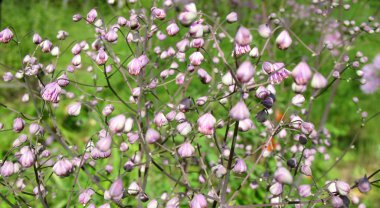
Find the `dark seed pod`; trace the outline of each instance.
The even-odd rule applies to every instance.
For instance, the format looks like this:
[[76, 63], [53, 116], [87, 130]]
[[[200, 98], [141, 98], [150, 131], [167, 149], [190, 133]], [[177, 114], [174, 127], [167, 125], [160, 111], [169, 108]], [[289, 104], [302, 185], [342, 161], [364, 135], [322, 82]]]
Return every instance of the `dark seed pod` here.
[[306, 137], [307, 136], [301, 135], [299, 137], [299, 143], [303, 145], [307, 144], [307, 140], [308, 141]]
[[255, 117], [257, 121], [262, 123], [266, 121], [268, 116], [268, 115], [265, 109], [257, 113]]
[[182, 99], [178, 107], [180, 111], [184, 113], [185, 112], [186, 112], [190, 109], [192, 105], [192, 101], [190, 97], [188, 97], [183, 99]]
[[287, 161], [287, 165], [291, 168], [295, 168], [297, 164], [297, 163], [296, 159], [292, 158]]

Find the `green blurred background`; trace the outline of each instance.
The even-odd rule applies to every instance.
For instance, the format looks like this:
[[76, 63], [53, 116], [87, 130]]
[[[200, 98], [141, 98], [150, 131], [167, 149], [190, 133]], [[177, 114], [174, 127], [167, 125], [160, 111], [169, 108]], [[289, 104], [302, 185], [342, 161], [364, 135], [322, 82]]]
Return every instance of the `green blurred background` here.
[[[99, 13], [106, 20], [110, 20], [116, 16], [129, 16], [127, 7], [120, 8], [108, 5], [106, 1], [80, 0], [76, 1], [64, 0], [47, 1], [25, 0], [1, 0], [1, 13], [0, 28], [11, 26], [16, 30], [21, 42], [21, 54], [33, 53], [34, 47], [30, 40], [34, 32], [38, 32], [43, 38], [55, 39], [57, 32], [63, 29], [69, 33], [68, 40], [61, 44], [61, 51], [73, 41], [87, 39], [90, 44], [94, 37], [91, 27], [82, 23], [73, 24], [71, 18], [74, 13], [81, 13], [84, 17], [91, 8], [96, 7]], [[331, 159], [327, 161], [317, 157], [320, 162], [314, 167], [321, 175], [334, 161], [350, 143], [351, 139], [360, 127], [360, 114], [357, 110], [357, 106], [352, 101], [352, 97], [358, 97], [360, 109], [367, 112], [371, 115], [379, 111], [380, 92], [370, 95], [363, 94], [360, 89], [359, 81], [341, 81], [337, 95], [334, 99], [328, 121], [326, 125], [332, 135], [332, 147], [328, 149]], [[357, 178], [367, 173], [371, 173], [380, 167], [380, 130], [379, 126], [380, 116], [368, 123], [353, 148], [335, 168], [328, 175], [329, 179], [339, 178], [352, 183]], [[64, 111], [68, 102], [64, 101], [56, 112], [58, 118], [62, 119], [60, 123], [64, 136], [74, 143], [87, 140], [89, 135], [94, 134], [98, 130], [95, 117], [84, 110], [79, 118], [69, 118]], [[5, 103], [23, 112], [33, 114], [34, 110], [20, 104], [23, 89], [16, 82], [6, 83], [0, 80], [0, 101]], [[375, 14], [380, 8], [380, 0], [361, 0], [351, 5], [350, 11], [345, 11], [343, 17], [348, 20], [364, 21], [371, 14]], [[359, 36], [355, 46], [350, 49], [351, 57], [358, 49], [368, 56], [370, 63], [376, 54], [380, 53], [380, 37], [378, 33], [373, 35]], [[16, 48], [10, 45], [0, 45], [0, 63], [14, 68], [20, 68], [20, 57]], [[3, 156], [9, 149], [16, 135], [11, 132], [0, 132], [0, 155]], [[319, 34], [304, 34], [304, 23], [299, 19], [291, 28], [301, 36], [306, 43], [314, 42]], [[311, 120], [319, 120], [324, 105], [328, 99], [328, 92], [315, 103]], [[306, 52], [304, 49], [290, 53], [276, 52], [276, 57], [282, 57], [284, 61], [296, 59], [294, 66]], [[380, 202], [379, 190], [374, 189], [368, 196], [362, 197], [368, 207], [377, 207]], [[0, 121], [9, 127], [16, 116], [5, 109], [0, 108]], [[254, 198], [261, 194], [248, 191], [237, 198], [239, 204], [245, 204], [255, 202]], [[276, 11], [285, 5], [286, 1], [273, 0], [267, 1], [268, 11]], [[67, 52], [59, 61], [57, 70], [65, 69], [71, 60], [71, 56]], [[66, 190], [71, 184], [67, 179], [53, 178], [57, 184], [57, 189]], [[221, 1], [217, 9], [224, 17], [230, 10], [226, 1]], [[208, 1], [199, 1], [200, 8], [206, 9], [215, 9], [213, 4]], [[126, 56], [128, 50], [121, 44], [117, 44], [114, 49], [120, 52], [120, 56]], [[86, 72], [80, 71], [77, 76], [78, 80], [86, 82], [88, 77]], [[284, 91], [279, 91], [282, 101], [291, 98], [292, 94]], [[322, 67], [322, 71], [327, 73], [333, 66], [332, 62]], [[254, 33], [254, 43], [261, 47], [264, 42], [261, 38], [256, 38]], [[241, 11], [244, 15], [252, 16], [258, 11], [248, 10]], [[115, 87], [122, 92], [123, 86], [121, 82], [116, 82]], [[163, 183], [162, 190], [155, 190], [160, 193], [171, 186]], [[65, 203], [64, 199], [56, 198], [61, 200], [55, 207], [61, 207]], [[0, 67], [0, 75], [9, 70], [5, 67]], [[226, 28], [233, 33], [237, 26]], [[142, 0], [142, 4], [150, 5], [150, 1]], [[46, 61], [47, 57], [41, 56], [40, 62]], [[6, 193], [5, 187], [0, 187], [0, 192]], [[105, 84], [104, 80], [99, 81], [99, 85]], [[157, 182], [161, 180], [157, 174], [158, 179], [151, 179]], [[257, 27], [258, 23], [253, 23], [252, 27]], [[85, 89], [95, 93], [95, 89]], [[197, 88], [193, 87], [192, 91], [197, 92]], [[103, 96], [111, 96], [103, 92]], [[247, 21], [252, 22], [249, 18], [245, 17]], [[311, 2], [305, 0], [300, 2]], [[192, 83], [196, 85], [201, 83]]]

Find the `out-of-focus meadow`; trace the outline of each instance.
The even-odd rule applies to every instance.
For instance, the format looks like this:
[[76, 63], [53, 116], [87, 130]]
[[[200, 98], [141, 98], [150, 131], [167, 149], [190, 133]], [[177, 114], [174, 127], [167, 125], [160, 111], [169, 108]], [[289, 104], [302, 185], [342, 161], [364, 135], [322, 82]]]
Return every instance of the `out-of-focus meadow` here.
[[[60, 45], [61, 53], [68, 47], [68, 54], [71, 48], [70, 42], [86, 39], [90, 43], [94, 38], [92, 29], [89, 25], [72, 23], [72, 14], [77, 13], [86, 14], [91, 8], [96, 7], [101, 16], [107, 21], [112, 21], [116, 16], [128, 14], [128, 7], [108, 6], [107, 2], [86, 0], [74, 1], [65, 0], [48, 1], [26, 0], [2, 0], [1, 5], [1, 28], [13, 26], [21, 43], [21, 54], [32, 54], [36, 46], [31, 42], [32, 34], [37, 31], [42, 37], [54, 39], [58, 31], [63, 29], [69, 33], [68, 39]], [[371, 115], [379, 111], [380, 91], [370, 95], [364, 94], [360, 89], [360, 82], [356, 80], [342, 80], [337, 95], [334, 99], [326, 126], [331, 132], [332, 137], [331, 141], [330, 160], [326, 161], [321, 158], [317, 158], [318, 162], [316, 170], [321, 171], [315, 175], [321, 175], [335, 160], [350, 143], [352, 138], [360, 127], [361, 119], [360, 112], [357, 112], [357, 104], [364, 111]], [[347, 181], [352, 181], [366, 173], [370, 173], [379, 168], [380, 162], [380, 130], [379, 125], [380, 117], [376, 117], [365, 126], [356, 143], [343, 159], [327, 176], [332, 179], [338, 177]], [[92, 115], [82, 112], [80, 117], [67, 117], [64, 106], [68, 103], [62, 103], [57, 112], [63, 135], [74, 144], [87, 140], [88, 132], [97, 133], [98, 120]], [[7, 83], [0, 81], [0, 102], [7, 101], [13, 108], [33, 115], [33, 109], [28, 109], [20, 105], [22, 95], [19, 90], [21, 86], [16, 83]], [[344, 18], [348, 20], [354, 19], [358, 22], [370, 14], [376, 14], [380, 8], [380, 1], [376, 0], [369, 1], [361, 0], [352, 4], [350, 11], [344, 12]], [[1, 45], [0, 50], [0, 75], [9, 70], [8, 66], [16, 66], [21, 67], [20, 55], [18, 49], [9, 45]], [[354, 49], [363, 51], [370, 61], [380, 52], [380, 36], [376, 34], [358, 38], [357, 43]], [[16, 136], [12, 131], [0, 133], [0, 154], [2, 158], [11, 145]], [[314, 34], [303, 34], [304, 21], [298, 20], [292, 24], [292, 29], [303, 38], [306, 44], [310, 40], [315, 39]], [[311, 118], [320, 118], [323, 106], [329, 99], [329, 92], [315, 103]], [[248, 191], [238, 197], [237, 201], [255, 201], [255, 198], [262, 198], [266, 194]], [[380, 202], [380, 198], [378, 190], [369, 194], [364, 200], [369, 207], [377, 207], [376, 203]], [[0, 120], [6, 125], [10, 126], [15, 116], [5, 109], [0, 107]], [[297, 53], [285, 53], [276, 50], [277, 57], [283, 56], [283, 60], [291, 60], [301, 56], [306, 50], [301, 50]], [[71, 60], [71, 56], [64, 53], [57, 63], [57, 70], [64, 70]], [[67, 190], [72, 183], [66, 179], [56, 178], [57, 190]], [[93, 83], [84, 68], [76, 76], [77, 81], [85, 83]], [[115, 46], [115, 50], [127, 56], [128, 50], [125, 44], [119, 43]], [[273, 0], [268, 2], [271, 8], [278, 8], [285, 4], [286, 0], [282, 1]], [[230, 8], [224, 5], [226, 1], [221, 1], [217, 9], [223, 14], [228, 14]], [[123, 83], [116, 81], [122, 77], [115, 77], [115, 83], [120, 83], [114, 87], [123, 95]], [[209, 1], [198, 1], [204, 9], [216, 6]], [[280, 91], [281, 99], [290, 99], [292, 95], [286, 91]], [[323, 67], [322, 71], [330, 71], [334, 64], [330, 62]], [[244, 15], [256, 15], [254, 10], [239, 11]], [[108, 91], [101, 93], [103, 97], [116, 100]], [[197, 82], [193, 82], [190, 90], [194, 92], [202, 88], [197, 88]], [[264, 40], [253, 37], [256, 45], [263, 45]], [[94, 93], [96, 89], [80, 87], [81, 90]], [[244, 18], [244, 25], [250, 26], [250, 18]], [[358, 97], [360, 102], [356, 104], [352, 101], [352, 97]], [[107, 83], [103, 80], [99, 80], [97, 84], [102, 86]], [[237, 26], [226, 29], [232, 33]], [[168, 188], [169, 184], [162, 184], [163, 190]], [[147, 192], [159, 192], [162, 190], [151, 190]], [[0, 188], [0, 192], [7, 192], [4, 188]], [[143, 4], [149, 1], [141, 0]], [[74, 84], [68, 90], [75, 88]], [[160, 177], [155, 180], [160, 182]], [[170, 93], [175, 90], [169, 89]], [[43, 57], [39, 60], [43, 61]]]

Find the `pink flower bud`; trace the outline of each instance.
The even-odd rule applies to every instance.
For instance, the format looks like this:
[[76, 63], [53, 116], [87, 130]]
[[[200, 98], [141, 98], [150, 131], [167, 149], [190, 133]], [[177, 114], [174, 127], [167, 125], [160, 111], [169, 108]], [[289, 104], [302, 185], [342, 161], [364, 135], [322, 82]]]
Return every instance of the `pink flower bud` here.
[[306, 85], [298, 85], [295, 83], [293, 83], [292, 86], [292, 90], [296, 93], [302, 93], [306, 91], [307, 87]]
[[8, 43], [12, 40], [14, 35], [13, 35], [12, 31], [8, 28], [6, 28], [0, 32], [0, 42], [3, 43]]
[[70, 83], [68, 77], [66, 73], [63, 74], [57, 78], [57, 82], [60, 87], [64, 87], [68, 85]]
[[58, 33], [56, 37], [57, 37], [57, 39], [61, 40], [65, 40], [68, 35], [69, 34], [65, 31], [61, 30], [59, 31], [58, 32]]
[[321, 89], [326, 87], [327, 85], [327, 79], [321, 74], [317, 72], [313, 75], [311, 82], [311, 87], [312, 87], [316, 89]]
[[281, 32], [276, 39], [276, 42], [279, 49], [284, 50], [288, 48], [292, 44], [292, 40], [289, 34], [286, 30], [285, 30]]
[[204, 29], [202, 24], [203, 20], [201, 19], [202, 20], [198, 20], [194, 22], [190, 25], [189, 32], [190, 36], [194, 38], [201, 38], [203, 35]]
[[333, 196], [331, 199], [331, 203], [333, 208], [340, 208], [344, 206], [344, 203], [342, 199], [338, 196]]
[[256, 91], [255, 96], [260, 99], [264, 99], [270, 95], [270, 91], [268, 90], [263, 86], [259, 86], [257, 90]]
[[201, 194], [195, 194], [193, 198], [190, 203], [190, 208], [207, 208], [207, 202], [206, 197]]
[[302, 61], [296, 66], [292, 72], [292, 75], [294, 80], [297, 85], [307, 85], [312, 76], [312, 72], [310, 68], [307, 63]]
[[271, 34], [271, 30], [269, 26], [267, 24], [263, 24], [258, 27], [258, 32], [260, 36], [264, 38], [268, 38]]
[[4, 83], [5, 82], [9, 82], [13, 80], [13, 76], [11, 72], [5, 72], [3, 76]]
[[155, 17], [157, 19], [162, 20], [166, 18], [166, 12], [162, 9], [154, 7], [152, 7], [151, 10], [153, 17]]
[[254, 129], [255, 127], [255, 126], [252, 121], [251, 119], [245, 119], [240, 121], [239, 122], [239, 130], [243, 132], [245, 132], [251, 129]]
[[104, 36], [107, 41], [112, 43], [117, 41], [118, 37], [118, 36], [116, 32], [112, 27], [105, 35], [106, 36]]
[[117, 24], [120, 26], [126, 26], [127, 24], [127, 19], [124, 17], [120, 16], [119, 18], [118, 16]]
[[179, 52], [185, 52], [189, 46], [190, 41], [188, 39], [184, 39], [180, 41], [176, 44], [176, 48], [177, 48]]
[[200, 79], [202, 83], [207, 84], [211, 82], [212, 78], [204, 69], [200, 68], [197, 72], [198, 76]]
[[176, 84], [180, 85], [184, 84], [185, 79], [185, 75], [182, 73], [178, 73], [176, 77]]
[[41, 90], [41, 95], [44, 100], [47, 101], [54, 103], [58, 103], [59, 101], [59, 96], [61, 93], [61, 88], [58, 84], [57, 82], [52, 82], [48, 84]]
[[53, 170], [56, 175], [62, 177], [67, 176], [73, 172], [74, 168], [73, 164], [67, 159], [63, 159], [65, 158], [58, 160], [53, 167]]
[[136, 195], [140, 192], [140, 187], [136, 182], [132, 182], [129, 186], [127, 190], [128, 194], [135, 196]]
[[189, 133], [191, 132], [192, 128], [190, 123], [186, 121], [184, 122], [183, 122], [179, 124], [178, 124], [176, 128], [179, 133], [183, 136], [185, 136]]
[[129, 146], [128, 145], [126, 142], [123, 142], [120, 144], [120, 148], [119, 148], [121, 152], [125, 152], [129, 150]]
[[123, 187], [123, 183], [121, 179], [119, 178], [114, 181], [109, 189], [109, 193], [112, 199], [116, 201], [120, 201], [122, 199], [123, 195], [124, 188]]
[[149, 128], [146, 133], [145, 138], [145, 139], [148, 144], [152, 144], [158, 141], [161, 137], [159, 132], [151, 128]]
[[44, 40], [44, 41], [40, 43], [40, 45], [42, 52], [47, 53], [51, 51], [52, 47], [52, 42], [48, 40]]
[[238, 28], [238, 30], [235, 37], [235, 41], [238, 45], [245, 46], [250, 44], [252, 40], [252, 36], [249, 30], [246, 28], [242, 26]]
[[204, 60], [204, 56], [200, 52], [196, 51], [197, 52], [192, 53], [189, 58], [190, 59], [190, 63], [194, 66], [199, 66], [202, 62]]
[[204, 44], [204, 39], [202, 38], [195, 38], [197, 39], [193, 39], [190, 43], [190, 47], [195, 48], [202, 48]]
[[36, 32], [33, 36], [33, 39], [32, 40], [34, 44], [40, 44], [42, 41], [42, 37], [37, 33]]
[[143, 67], [141, 61], [137, 58], [132, 59], [127, 65], [129, 73], [132, 75], [139, 75], [142, 68]]
[[31, 135], [43, 134], [44, 130], [42, 126], [41, 126], [36, 123], [32, 123], [29, 127], [29, 131]]
[[304, 103], [305, 100], [305, 97], [304, 96], [300, 94], [296, 94], [292, 99], [292, 104], [299, 107], [303, 105], [302, 104]]
[[264, 62], [262, 65], [262, 67], [263, 71], [267, 73], [268, 74], [273, 74], [271, 73], [275, 72], [275, 68], [273, 64], [269, 62]]
[[181, 145], [180, 146], [178, 150], [178, 153], [180, 157], [185, 158], [190, 157], [194, 154], [195, 150], [195, 149], [190, 143], [190, 142], [185, 141], [187, 142], [185, 142]]
[[81, 57], [78, 53], [77, 55], [75, 55], [72, 59], [71, 63], [75, 66], [77, 66], [81, 65]]
[[253, 58], [256, 58], [260, 56], [260, 53], [257, 47], [255, 47], [250, 51], [249, 56]]
[[110, 135], [107, 133], [108, 134], [104, 137], [101, 137], [96, 144], [96, 148], [101, 151], [104, 152], [106, 152], [110, 150], [111, 148], [112, 143], [112, 139]]
[[347, 194], [349, 193], [351, 188], [350, 189], [350, 185], [343, 181], [336, 181], [336, 188], [339, 194], [343, 196], [349, 195]]
[[179, 28], [177, 24], [174, 22], [170, 24], [169, 24], [166, 29], [167, 34], [170, 36], [174, 36], [179, 32]]
[[245, 173], [247, 170], [247, 166], [244, 160], [242, 159], [237, 159], [233, 169], [233, 172], [240, 174]]
[[81, 193], [78, 198], [78, 202], [83, 205], [85, 205], [91, 200], [91, 196], [95, 193], [92, 189], [87, 189], [82, 192]]
[[108, 116], [113, 112], [114, 108], [115, 107], [111, 104], [106, 105], [103, 109], [102, 112], [102, 113], [104, 116]]
[[13, 131], [17, 133], [21, 132], [24, 128], [25, 124], [24, 120], [20, 118], [16, 118], [15, 120], [14, 118], [13, 125]]
[[226, 21], [229, 23], [233, 23], [237, 21], [238, 20], [238, 16], [236, 12], [233, 12], [229, 13], [226, 17]]
[[76, 43], [71, 50], [71, 54], [72, 53], [75, 55], [79, 54], [82, 50], [82, 48], [79, 43]]
[[80, 21], [82, 18], [83, 17], [79, 14], [74, 14], [72, 18], [73, 21], [76, 22]]
[[232, 107], [229, 113], [229, 116], [233, 119], [237, 121], [239, 121], [244, 120], [249, 118], [250, 114], [249, 110], [243, 100], [241, 100], [233, 107]]
[[7, 177], [11, 176], [14, 172], [14, 165], [13, 163], [9, 161], [5, 161], [1, 167], [0, 170], [0, 175], [3, 177]]
[[186, 5], [185, 4], [184, 11], [179, 14], [178, 19], [181, 23], [181, 24], [185, 25], [189, 25], [190, 24], [195, 20], [197, 16], [197, 12], [196, 5], [194, 3], [190, 3]]
[[360, 179], [356, 182], [358, 189], [361, 193], [368, 193], [371, 189], [371, 183], [370, 183], [368, 178], [365, 175], [364, 177]]
[[165, 116], [162, 112], [160, 112], [156, 114], [154, 118], [154, 122], [158, 128], [159, 127], [166, 125], [168, 122], [168, 121]]
[[81, 104], [80, 102], [76, 102], [74, 103], [73, 103], [67, 106], [67, 111], [68, 115], [73, 116], [78, 116], [80, 114], [81, 108]]
[[198, 118], [197, 122], [198, 126], [198, 131], [203, 134], [206, 135], [212, 135], [214, 132], [214, 128], [216, 121], [216, 120], [212, 114], [210, 113], [205, 113], [205, 114]]
[[253, 77], [255, 72], [255, 69], [249, 61], [244, 61], [239, 67], [236, 73], [236, 77], [240, 82], [245, 83], [249, 82]]
[[108, 58], [108, 56], [106, 52], [101, 48], [102, 49], [99, 49], [98, 53], [95, 59], [95, 62], [99, 65], [103, 65], [107, 62]]
[[123, 131], [125, 126], [126, 118], [123, 114], [120, 114], [114, 117], [109, 120], [109, 128], [111, 132], [115, 133], [119, 133]]
[[285, 183], [286, 184], [292, 184], [293, 182], [293, 178], [290, 172], [286, 168], [282, 167], [281, 167], [277, 169], [274, 174], [274, 178], [277, 179], [275, 180], [283, 184]]
[[269, 190], [271, 194], [276, 196], [281, 194], [283, 192], [283, 188], [281, 183], [276, 182], [270, 186]]
[[311, 195], [311, 189], [310, 185], [300, 185], [298, 188], [298, 192], [301, 198], [302, 197], [307, 197]]
[[307, 176], [311, 176], [312, 174], [312, 173], [311, 169], [309, 165], [302, 165], [300, 170], [302, 174], [306, 175]]
[[20, 151], [19, 163], [25, 168], [29, 168], [30, 167], [34, 164], [35, 160], [35, 156], [33, 152], [32, 152], [28, 146], [24, 146]]
[[86, 20], [88, 23], [93, 23], [97, 17], [98, 14], [97, 13], [96, 9], [91, 9], [87, 15]]

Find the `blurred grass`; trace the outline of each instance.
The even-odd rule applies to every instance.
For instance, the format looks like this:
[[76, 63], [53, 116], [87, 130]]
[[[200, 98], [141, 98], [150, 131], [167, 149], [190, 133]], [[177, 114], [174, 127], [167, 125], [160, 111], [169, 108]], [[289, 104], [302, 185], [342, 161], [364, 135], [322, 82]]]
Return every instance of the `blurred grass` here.
[[[68, 39], [60, 45], [61, 52], [74, 41], [86, 39], [90, 43], [94, 38], [91, 27], [82, 23], [72, 23], [71, 17], [75, 13], [81, 13], [84, 17], [91, 8], [96, 7], [105, 20], [110, 20], [118, 15], [128, 16], [128, 8], [119, 9], [111, 6], [102, 1], [92, 1], [88, 0], [70, 1], [5, 0], [1, 4], [1, 28], [11, 25], [15, 29], [22, 44], [21, 53], [25, 55], [33, 52], [35, 46], [30, 42], [34, 32], [38, 32], [42, 37], [54, 40], [58, 30], [63, 29], [69, 33]], [[360, 108], [366, 111], [371, 115], [379, 111], [378, 102], [379, 92], [373, 95], [366, 95], [360, 92], [358, 81], [342, 82], [332, 105], [327, 126], [332, 134], [332, 146], [329, 150], [332, 160], [324, 162], [322, 158], [316, 158], [321, 162], [316, 164], [316, 169], [321, 173], [332, 164], [334, 160], [350, 142], [352, 137], [360, 126], [360, 117], [351, 98], [357, 96], [360, 100]], [[353, 150], [349, 151], [341, 163], [328, 175], [328, 179], [340, 178], [351, 182], [364, 174], [379, 168], [380, 148], [378, 123], [380, 119], [376, 118], [366, 126]], [[96, 115], [88, 113], [85, 107], [80, 116], [74, 118], [66, 116], [65, 107], [69, 102], [63, 100], [55, 112], [65, 136], [74, 144], [87, 141], [89, 136], [95, 134], [99, 126]], [[12, 83], [8, 85], [1, 83], [0, 94], [1, 100], [21, 111], [33, 115], [34, 109], [21, 106], [19, 103], [22, 95], [19, 87]], [[344, 19], [354, 19], [358, 22], [365, 20], [367, 15], [375, 13], [380, 5], [380, 1], [360, 1], [352, 6], [350, 10], [344, 13]], [[358, 38], [356, 46], [350, 50], [352, 56], [356, 50], [361, 50], [371, 60], [380, 50], [380, 38], [377, 34]], [[0, 63], [5, 65], [15, 67], [12, 72], [21, 67], [18, 52], [14, 44], [0, 46]], [[299, 44], [293, 54], [275, 50], [275, 57], [279, 57], [278, 61], [282, 61], [293, 66], [305, 56], [309, 56], [310, 62], [315, 61]], [[236, 200], [241, 204], [254, 203], [265, 199], [265, 192], [249, 190], [241, 194]], [[67, 193], [72, 182], [70, 178], [60, 178], [53, 175], [52, 179], [57, 184], [56, 198], [61, 200]], [[302, 30], [305, 25], [305, 21], [299, 20], [293, 24], [292, 29], [301, 36], [306, 43], [311, 43], [320, 34], [304, 33], [311, 30]], [[171, 184], [162, 182], [167, 180], [160, 174], [155, 174], [155, 178], [149, 178], [149, 183], [160, 182], [160, 190], [153, 190], [148, 188], [148, 193], [160, 193], [165, 190], [171, 190]], [[1, 155], [5, 154], [16, 136], [13, 132], [1, 132], [0, 138], [2, 142]], [[318, 120], [328, 99], [328, 93], [315, 102], [312, 120]], [[226, 1], [221, 1], [220, 5], [211, 4], [206, 2], [200, 2], [204, 9], [216, 9], [223, 14], [227, 14], [232, 8], [226, 6]], [[193, 80], [188, 93], [203, 95], [207, 89], [203, 89], [199, 80]], [[0, 108], [1, 121], [9, 128], [15, 116], [4, 109]], [[122, 77], [115, 77], [112, 83], [120, 83], [114, 86], [127, 100], [129, 94], [122, 83]], [[376, 204], [380, 199], [377, 189], [364, 198], [367, 205]], [[67, 52], [59, 61], [57, 70], [64, 70], [71, 60], [71, 56]], [[283, 103], [294, 95], [283, 88], [278, 91], [279, 103]], [[114, 49], [120, 53], [120, 57], [126, 57], [129, 52], [125, 45], [120, 40]], [[80, 82], [91, 83], [88, 74], [83, 67], [76, 77]], [[242, 134], [242, 139], [257, 144], [261, 143], [260, 138], [253, 138], [253, 133]], [[278, 8], [284, 6], [286, 1], [271, 1], [271, 12], [278, 11]], [[254, 18], [245, 18], [241, 24], [256, 28], [259, 23], [253, 22]], [[246, 9], [238, 12], [247, 16], [253, 16], [259, 11]], [[325, 75], [334, 65], [330, 61], [320, 69]], [[255, 169], [255, 175], [261, 175], [265, 170], [264, 165]], [[259, 47], [263, 45], [263, 40], [254, 35], [254, 41]], [[222, 48], [233, 48], [227, 40], [221, 43]], [[226, 28], [232, 34], [236, 31], [237, 25]], [[47, 56], [39, 55], [40, 62], [46, 63]], [[81, 183], [87, 184], [91, 183], [87, 178], [81, 178]], [[212, 152], [208, 157], [208, 161], [216, 161]], [[106, 96], [116, 100], [106, 92], [102, 92], [99, 96]], [[158, 94], [166, 95], [165, 100], [170, 94], [159, 90]], [[9, 70], [1, 66], [0, 75]], [[209, 61], [204, 67], [213, 68], [213, 64]], [[269, 160], [267, 166], [274, 166], [274, 160]], [[191, 178], [196, 179], [198, 174], [190, 174]], [[164, 41], [169, 45], [173, 45], [170, 39]], [[97, 84], [104, 85], [104, 80], [100, 79]], [[84, 88], [94, 94], [95, 89]], [[202, 146], [204, 152], [209, 151], [208, 147]], [[113, 162], [116, 168], [119, 161], [115, 159]], [[129, 177], [125, 177], [125, 184], [129, 183]], [[232, 186], [238, 187], [238, 179]], [[71, 86], [68, 91], [72, 91], [76, 86]], [[233, 175], [231, 180], [241, 177]], [[101, 182], [107, 187], [108, 181]], [[136, 176], [136, 170], [131, 175]], [[284, 105], [276, 108], [283, 109]], [[92, 63], [83, 63], [84, 66]], [[148, 1], [142, 1], [146, 5]], [[103, 107], [101, 102], [99, 109]], [[204, 142], [202, 137], [200, 144]], [[366, 11], [364, 15], [361, 11]], [[62, 205], [66, 202], [62, 200]]]

